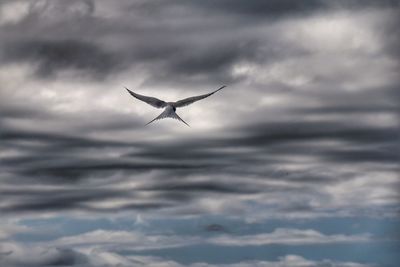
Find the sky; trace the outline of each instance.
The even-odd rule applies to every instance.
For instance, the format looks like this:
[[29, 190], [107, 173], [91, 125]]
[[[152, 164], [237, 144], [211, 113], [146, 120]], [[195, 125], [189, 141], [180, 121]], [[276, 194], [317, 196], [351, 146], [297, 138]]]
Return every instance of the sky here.
[[[397, 267], [400, 262], [399, 207], [400, 113], [400, 32], [400, 1], [346, 0], [280, 0], [217, 0], [150, 0], [115, 1], [99, 0], [1, 0], [0, 5], [0, 265], [11, 267], [70, 266], [77, 267], [124, 266], [193, 267], [284, 267]], [[162, 112], [128, 95], [125, 86], [138, 93], [170, 101], [211, 92], [223, 85], [227, 87], [208, 98], [176, 111], [191, 127], [170, 118], [144, 125]]]

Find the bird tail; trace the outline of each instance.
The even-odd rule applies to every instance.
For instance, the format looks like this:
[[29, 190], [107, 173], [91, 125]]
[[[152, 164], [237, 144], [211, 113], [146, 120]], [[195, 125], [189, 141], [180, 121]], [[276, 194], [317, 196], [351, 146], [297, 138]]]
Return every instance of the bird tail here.
[[153, 122], [157, 120], [163, 119], [167, 117], [165, 113], [165, 111], [163, 112], [158, 116], [146, 124], [146, 126]]
[[191, 126], [187, 123], [174, 112], [174, 113], [171, 117], [180, 121], [187, 125], [189, 127]]
[[157, 116], [156, 118], [155, 118], [149, 122], [144, 125], [146, 126], [159, 119]]
[[172, 118], [180, 121], [187, 125], [189, 127], [191, 126], [187, 123], [174, 112], [169, 110], [166, 110], [163, 112], [158, 116], [146, 124], [146, 126], [153, 122], [157, 120], [160, 120], [166, 118]]

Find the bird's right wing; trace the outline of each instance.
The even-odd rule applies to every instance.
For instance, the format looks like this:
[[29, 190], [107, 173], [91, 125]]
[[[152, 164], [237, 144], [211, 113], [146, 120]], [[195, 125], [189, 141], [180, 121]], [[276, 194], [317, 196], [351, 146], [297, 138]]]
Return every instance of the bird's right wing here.
[[173, 103], [173, 105], [177, 108], [186, 106], [210, 96], [220, 90], [226, 87], [225, 85], [210, 93], [197, 96], [195, 96], [184, 99], [178, 101]]
[[154, 97], [151, 97], [138, 94], [132, 91], [125, 87], [125, 88], [129, 93], [130, 94], [134, 97], [156, 108], [162, 108], [166, 106], [167, 104], [167, 103], [161, 100]]

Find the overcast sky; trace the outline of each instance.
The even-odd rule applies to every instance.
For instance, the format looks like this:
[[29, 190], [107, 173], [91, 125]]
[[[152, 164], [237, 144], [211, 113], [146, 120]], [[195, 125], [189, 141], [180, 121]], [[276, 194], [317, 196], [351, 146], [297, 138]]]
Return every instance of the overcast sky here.
[[[1, 0], [0, 6], [0, 265], [12, 267], [67, 266], [89, 267], [108, 266], [227, 267], [242, 266], [345, 267], [398, 266], [399, 233], [400, 87], [399, 71], [400, 59], [400, 1], [322, 0], [218, 0], [150, 0], [115, 1], [93, 0]], [[210, 92], [223, 85], [228, 86], [210, 97], [176, 111], [191, 127], [175, 120], [167, 119], [143, 126], [162, 112], [128, 95], [125, 86], [138, 93], [170, 101]]]

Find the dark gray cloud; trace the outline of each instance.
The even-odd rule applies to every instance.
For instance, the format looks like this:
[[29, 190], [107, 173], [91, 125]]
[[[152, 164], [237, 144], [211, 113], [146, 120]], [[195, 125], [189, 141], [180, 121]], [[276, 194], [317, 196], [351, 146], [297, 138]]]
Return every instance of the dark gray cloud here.
[[[398, 161], [398, 128], [386, 128], [328, 121], [304, 122], [288, 122], [247, 125], [231, 131], [241, 133], [235, 137], [228, 136], [221, 138], [198, 138], [160, 143], [155, 145], [150, 142], [142, 143], [102, 140], [58, 134], [34, 132], [2, 131], [2, 147], [18, 148], [18, 142], [41, 142], [41, 146], [24, 148], [26, 155], [2, 157], [1, 164], [10, 176], [9, 182], [16, 179], [22, 179], [28, 184], [69, 184], [86, 185], [93, 179], [103, 184], [100, 188], [88, 190], [71, 189], [66, 191], [32, 191], [25, 189], [2, 191], [3, 199], [16, 198], [17, 202], [1, 210], [5, 212], [88, 209], [97, 210], [88, 204], [111, 199], [140, 200], [140, 202], [112, 207], [118, 210], [167, 208], [180, 205], [180, 201], [184, 199], [187, 204], [209, 194], [245, 195], [282, 193], [287, 192], [314, 192], [313, 184], [338, 184], [358, 177], [357, 173], [328, 174], [317, 170], [305, 170], [301, 172], [294, 172], [282, 166], [292, 163], [291, 156], [312, 156], [321, 160], [320, 167], [341, 164], [386, 164], [393, 167]], [[107, 189], [103, 185], [113, 185], [117, 174], [120, 183], [140, 180], [140, 174], [148, 174], [155, 171], [160, 174], [134, 189], [123, 190]], [[93, 151], [114, 151], [122, 148], [133, 151], [114, 158], [76, 156], [75, 151], [89, 155]], [[226, 175], [232, 178], [230, 182], [219, 179], [197, 181], [191, 177], [195, 174], [208, 177]], [[265, 181], [284, 181], [288, 185], [260, 185], [257, 181], [245, 177], [249, 175]], [[313, 210], [306, 202], [300, 210], [298, 201], [284, 208], [285, 211]], [[346, 147], [331, 147], [320, 142], [346, 142]], [[142, 193], [151, 194], [153, 199], [149, 202], [148, 197], [141, 197]], [[289, 183], [295, 183], [301, 186], [292, 187]], [[241, 153], [242, 149], [253, 152]], [[98, 211], [108, 211], [99, 207]], [[63, 155], [57, 153], [61, 148]]]
[[[143, 201], [136, 203], [134, 201], [136, 195], [125, 190], [116, 190], [95, 189], [91, 190], [52, 190], [52, 192], [44, 190], [2, 190], [3, 199], [13, 200], [16, 202], [1, 210], [4, 214], [11, 213], [20, 213], [18, 214], [28, 213], [33, 214], [39, 212], [52, 212], [65, 211], [84, 210], [92, 212], [110, 212], [136, 210], [134, 211], [147, 210], [153, 210], [170, 207], [173, 203], [169, 203], [165, 201], [153, 200]], [[90, 204], [105, 201], [121, 199], [129, 199], [133, 199], [132, 203], [125, 204], [114, 207], [97, 207]]]
[[[42, 77], [49, 77], [63, 70], [75, 70], [96, 80], [121, 72], [123, 68], [132, 67], [148, 69], [153, 74], [148, 79], [148, 84], [162, 84], [204, 83], [211, 80], [220, 83], [234, 83], [240, 81], [240, 77], [232, 75], [232, 68], [237, 64], [243, 62], [256, 62], [262, 64], [308, 53], [307, 49], [289, 46], [280, 40], [280, 30], [274, 30], [268, 34], [257, 28], [271, 18], [292, 16], [297, 14], [310, 15], [317, 11], [326, 12], [335, 7], [327, 1], [315, 0], [297, 2], [299, 1], [228, 1], [205, 1], [200, 4], [196, 1], [174, 1], [167, 4], [161, 1], [127, 3], [123, 2], [120, 7], [123, 15], [117, 18], [111, 17], [106, 19], [96, 12], [95, 1], [75, 1], [67, 5], [61, 1], [44, 1], [40, 4], [30, 6], [29, 15], [16, 24], [3, 26], [4, 30], [2, 37], [8, 42], [3, 45], [3, 59], [10, 62], [32, 62], [36, 68], [36, 74]], [[335, 5], [342, 8], [355, 8], [376, 7], [381, 8], [396, 7], [400, 1], [382, 1], [378, 4], [374, 1], [341, 1]], [[392, 23], [388, 23], [386, 30], [393, 36], [387, 39], [388, 53], [395, 53], [396, 35], [392, 29]], [[147, 16], [156, 16], [161, 23], [150, 23]], [[256, 18], [262, 22], [245, 22], [239, 19]], [[210, 23], [202, 19], [207, 13]], [[26, 32], [27, 24], [31, 30]], [[64, 29], [61, 36], [59, 28]], [[105, 4], [105, 8], [114, 8]], [[204, 25], [195, 21], [204, 21]], [[233, 13], [235, 19], [230, 18]]]
[[[32, 62], [36, 68], [36, 74], [42, 77], [50, 77], [62, 70], [77, 70], [97, 80], [108, 74], [120, 72], [123, 67], [145, 65], [153, 73], [149, 81], [154, 84], [161, 82], [204, 82], [211, 77], [219, 83], [233, 82], [238, 79], [232, 76], [231, 69], [236, 63], [243, 61], [264, 61], [272, 58], [289, 56], [291, 51], [281, 49], [283, 44], [275, 44], [273, 39], [267, 41], [273, 44], [266, 48], [264, 38], [254, 34], [250, 36], [242, 26], [238, 25], [237, 31], [232, 32], [232, 21], [226, 16], [215, 17], [215, 22], [221, 31], [228, 30], [227, 34], [221, 35], [216, 31], [208, 31], [209, 27], [192, 24], [186, 14], [185, 9], [189, 14], [193, 9], [195, 18], [199, 19], [203, 17], [203, 13], [218, 10], [224, 12], [226, 6], [243, 13], [266, 10], [271, 13], [301, 9], [308, 4], [272, 3], [264, 4], [260, 1], [250, 4], [243, 4], [239, 2], [232, 4], [208, 2], [198, 6], [197, 2], [183, 3], [144, 2], [134, 3], [132, 9], [124, 15], [125, 19], [117, 20], [112, 19], [108, 20], [92, 15], [93, 7], [89, 8], [91, 12], [84, 12], [83, 20], [78, 11], [85, 6], [94, 6], [94, 2], [90, 5], [85, 1], [77, 1], [67, 6], [61, 1], [49, 2], [45, 1], [44, 4], [32, 5], [28, 16], [18, 24], [6, 26], [3, 35], [7, 42], [3, 46], [3, 59], [7, 62]], [[182, 27], [165, 23], [150, 24], [140, 17], [147, 13], [156, 10], [161, 20], [169, 21], [175, 17], [167, 10], [183, 9]], [[107, 50], [105, 40], [99, 40], [95, 33], [104, 34], [117, 41]], [[23, 33], [22, 37], [15, 34], [16, 31]], [[30, 31], [26, 32], [26, 24], [29, 24]], [[65, 34], [59, 35], [60, 26]], [[123, 35], [124, 44], [118, 40]], [[133, 21], [124, 23], [127, 18]], [[44, 37], [39, 33], [46, 31]], [[202, 35], [200, 43], [197, 38]], [[190, 21], [186, 26], [185, 20]]]
[[163, 11], [182, 10], [177, 7], [182, 6], [189, 11], [199, 9], [206, 13], [229, 14], [241, 17], [245, 20], [257, 20], [261, 19], [268, 20], [290, 16], [299, 15], [308, 15], [314, 12], [322, 11], [326, 11], [332, 8], [347, 8], [362, 9], [370, 7], [398, 7], [400, 2], [398, 0], [370, 1], [351, 0], [335, 1], [335, 3], [324, 0], [309, 0], [301, 1], [285, 0], [281, 1], [277, 0], [268, 1], [256, 0], [247, 1], [233, 0], [234, 1], [225, 0], [217, 1], [207, 0], [200, 3], [197, 1], [187, 1], [178, 0], [172, 1], [167, 4], [162, 1], [153, 1], [151, 2], [139, 1], [131, 5], [132, 10], [139, 10], [149, 15], [162, 15]]
[[12, 119], [19, 118], [43, 119], [47, 119], [52, 117], [52, 115], [45, 111], [29, 107], [20, 104], [14, 103], [11, 106], [10, 103], [2, 103], [0, 107], [0, 112], [1, 116], [0, 120]]
[[227, 228], [220, 224], [209, 224], [204, 227], [204, 230], [208, 232], [220, 232], [224, 233], [224, 232], [226, 233], [230, 231]]
[[[327, 6], [326, 5], [326, 2], [319, 0], [308, 0], [299, 2], [297, 1], [288, 0], [280, 1], [276, 0], [270, 1], [253, 0], [244, 2], [242, 1], [205, 1], [205, 3], [197, 6], [204, 8], [207, 8], [207, 10], [214, 10], [216, 9], [221, 12], [230, 12], [235, 13], [239, 15], [252, 16], [269, 16], [269, 18], [273, 18], [278, 17], [285, 15], [291, 15], [295, 14], [312, 12]], [[192, 1], [194, 5], [197, 1]]]
[[37, 65], [36, 74], [41, 77], [49, 77], [61, 70], [71, 70], [86, 71], [98, 78], [99, 78], [118, 68], [118, 58], [94, 44], [75, 40], [42, 40], [23, 40], [8, 44], [3, 52], [3, 60], [8, 61], [14, 61], [18, 62], [29, 61]]
[[[69, 266], [90, 266], [90, 257], [73, 249], [67, 248], [42, 248], [38, 251], [27, 251], [30, 249], [25, 247], [24, 248], [20, 247], [12, 246], [10, 248], [10, 254], [5, 256], [3, 260], [0, 256], [0, 261], [8, 266], [18, 267], [27, 266]], [[35, 258], [29, 258], [29, 254], [33, 254], [31, 253], [35, 254]], [[19, 253], [22, 251], [15, 251], [12, 249], [19, 250], [23, 250], [24, 254], [22, 255]]]

